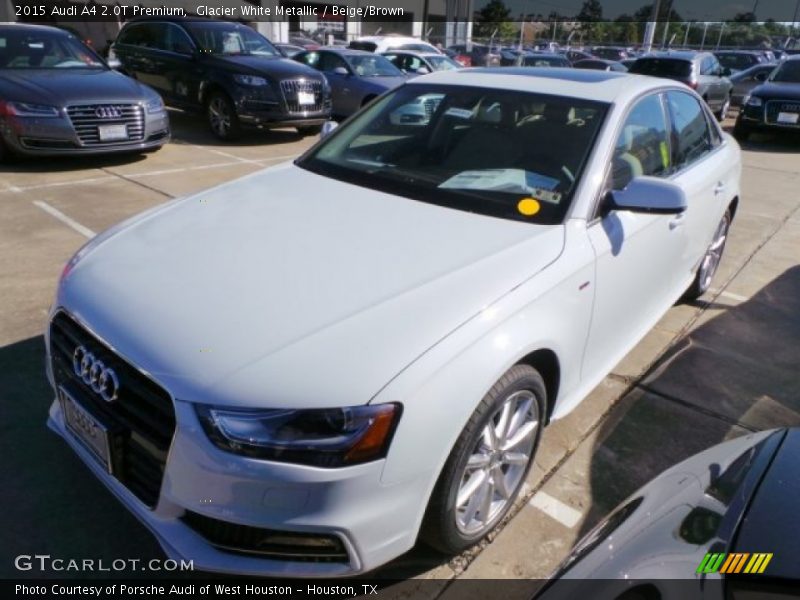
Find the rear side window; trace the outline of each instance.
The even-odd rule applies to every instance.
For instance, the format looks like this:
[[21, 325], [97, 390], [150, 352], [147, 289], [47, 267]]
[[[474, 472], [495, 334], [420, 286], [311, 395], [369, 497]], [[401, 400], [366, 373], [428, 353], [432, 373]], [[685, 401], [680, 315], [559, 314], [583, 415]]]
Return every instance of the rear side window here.
[[629, 72], [646, 75], [671, 78], [687, 78], [691, 76], [692, 67], [691, 62], [685, 60], [653, 58], [654, 59], [639, 59], [632, 65]]
[[148, 48], [162, 48], [164, 45], [164, 40], [162, 35], [163, 25], [155, 23], [141, 24], [133, 25], [127, 28], [121, 33], [117, 42], [119, 44]]
[[671, 163], [668, 139], [668, 128], [660, 95], [654, 94], [644, 98], [637, 103], [627, 116], [614, 149], [614, 155], [612, 160], [611, 189], [623, 190], [633, 178], [644, 175], [662, 177], [670, 172]]
[[686, 93], [672, 91], [667, 93], [667, 102], [672, 123], [673, 159], [676, 168], [681, 169], [690, 165], [712, 150], [714, 146], [713, 140], [706, 114], [698, 100]]

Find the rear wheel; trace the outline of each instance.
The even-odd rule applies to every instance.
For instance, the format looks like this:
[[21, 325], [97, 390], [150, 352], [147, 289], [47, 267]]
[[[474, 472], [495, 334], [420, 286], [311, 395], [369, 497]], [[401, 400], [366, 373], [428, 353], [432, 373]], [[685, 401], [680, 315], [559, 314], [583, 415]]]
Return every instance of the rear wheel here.
[[686, 292], [684, 298], [688, 300], [695, 300], [701, 296], [709, 289], [714, 276], [721, 260], [727, 238], [731, 221], [731, 213], [728, 208], [725, 213], [716, 230], [712, 242], [702, 260], [696, 273], [694, 281]]
[[459, 437], [442, 471], [430, 501], [421, 533], [423, 539], [434, 548], [449, 554], [460, 552], [476, 543], [497, 525], [510, 509], [533, 462], [545, 416], [546, 390], [541, 375], [528, 365], [516, 365], [509, 370], [484, 397]]
[[220, 139], [227, 141], [232, 141], [239, 137], [241, 129], [235, 106], [230, 98], [222, 92], [213, 92], [209, 97], [206, 104], [206, 112], [209, 126], [213, 134]]

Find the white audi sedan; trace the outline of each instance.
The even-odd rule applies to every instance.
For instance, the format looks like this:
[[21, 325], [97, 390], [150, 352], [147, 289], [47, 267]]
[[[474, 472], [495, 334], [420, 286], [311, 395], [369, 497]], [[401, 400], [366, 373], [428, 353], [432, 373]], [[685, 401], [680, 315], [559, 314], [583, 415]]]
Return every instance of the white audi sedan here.
[[418, 539], [451, 554], [480, 541], [507, 513], [531, 467], [543, 427], [573, 410], [679, 298], [700, 296], [711, 285], [739, 199], [740, 149], [690, 88], [666, 80], [598, 71], [507, 68], [445, 72], [417, 78], [379, 98], [294, 161], [153, 209], [99, 235], [79, 251], [64, 268], [47, 333], [48, 375], [56, 394], [48, 422], [118, 498], [154, 533], [170, 557], [192, 559], [197, 569], [223, 572], [320, 577], [366, 572], [409, 550]]

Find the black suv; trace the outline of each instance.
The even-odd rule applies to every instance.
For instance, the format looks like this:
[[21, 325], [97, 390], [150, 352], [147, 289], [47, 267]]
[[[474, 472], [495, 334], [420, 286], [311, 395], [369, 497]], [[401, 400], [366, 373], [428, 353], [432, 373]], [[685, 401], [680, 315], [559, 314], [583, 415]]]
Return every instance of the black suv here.
[[148, 19], [132, 21], [123, 28], [110, 51], [120, 61], [122, 71], [157, 90], [168, 105], [189, 110], [203, 110], [213, 134], [224, 140], [234, 139], [245, 126], [264, 128], [295, 127], [302, 136], [316, 134], [331, 113], [330, 89], [324, 76], [313, 69], [284, 57], [267, 39], [248, 26], [232, 22], [189, 18], [185, 19]]
[[695, 90], [706, 102], [720, 121], [724, 120], [730, 106], [733, 85], [727, 77], [730, 73], [729, 69], [722, 67], [716, 57], [711, 52], [677, 51], [653, 53], [638, 59], [630, 66], [629, 73], [647, 75], [680, 81]]

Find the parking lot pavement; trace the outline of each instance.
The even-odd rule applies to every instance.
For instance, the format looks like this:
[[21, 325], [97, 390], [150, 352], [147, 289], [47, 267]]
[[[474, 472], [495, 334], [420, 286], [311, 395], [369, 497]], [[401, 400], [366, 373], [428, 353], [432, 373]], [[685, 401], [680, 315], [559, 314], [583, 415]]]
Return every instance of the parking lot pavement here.
[[[796, 374], [800, 354], [800, 200], [796, 142], [757, 141], [745, 147], [742, 198], [714, 289], [697, 303], [676, 305], [571, 415], [546, 429], [539, 452], [516, 510], [488, 540], [458, 557], [446, 558], [420, 546], [377, 572], [375, 576], [451, 579], [545, 577], [565, 557], [573, 543], [629, 493], [672, 464], [718, 442], [755, 429], [800, 424], [800, 384]], [[0, 548], [0, 576], [14, 576], [12, 561], [16, 554], [48, 553], [60, 557], [150, 558], [162, 556], [156, 542], [43, 424], [52, 395], [44, 377], [42, 331], [59, 273], [65, 261], [88, 237], [122, 219], [178, 195], [188, 194], [296, 156], [314, 141], [289, 132], [254, 133], [236, 145], [220, 145], [186, 115], [172, 113], [176, 141], [145, 157], [20, 162], [0, 168], [0, 398], [6, 414], [0, 424], [0, 475], [6, 508], [0, 516], [0, 527], [13, 542]], [[428, 597], [449, 597], [447, 584], [424, 588]], [[527, 586], [518, 587], [520, 598], [529, 592]]]

